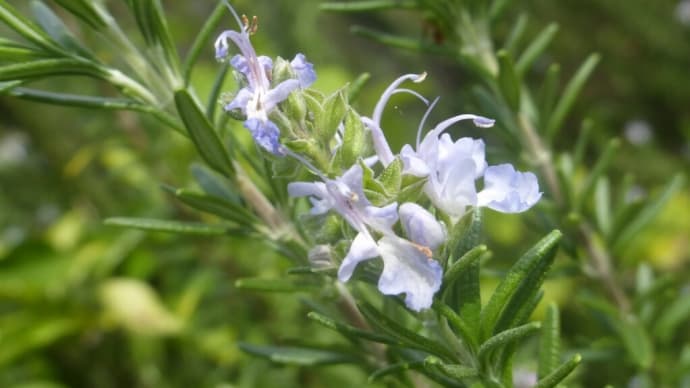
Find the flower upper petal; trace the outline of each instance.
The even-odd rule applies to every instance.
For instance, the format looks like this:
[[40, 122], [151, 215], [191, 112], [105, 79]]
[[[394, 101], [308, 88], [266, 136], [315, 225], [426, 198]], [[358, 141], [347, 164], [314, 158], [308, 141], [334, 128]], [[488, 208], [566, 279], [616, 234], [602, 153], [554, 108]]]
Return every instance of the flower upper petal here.
[[438, 262], [428, 257], [412, 243], [404, 239], [394, 236], [385, 236], [379, 242], [379, 252], [384, 262], [384, 268], [378, 283], [378, 288], [384, 295], [396, 295], [405, 292], [405, 303], [411, 310], [418, 311], [430, 307], [433, 302], [433, 295], [439, 290], [442, 280], [442, 269]]
[[362, 261], [373, 258], [379, 255], [376, 243], [368, 232], [359, 232], [353, 241], [347, 254], [338, 270], [338, 279], [342, 282], [348, 281], [351, 277], [354, 270], [358, 264]]
[[295, 57], [290, 63], [291, 67], [295, 72], [299, 80], [299, 86], [303, 88], [309, 87], [316, 79], [316, 75], [313, 64], [307, 61], [305, 55], [299, 52]]
[[401, 223], [407, 237], [412, 241], [423, 246], [428, 247], [433, 250], [440, 246], [446, 240], [446, 231], [442, 224], [438, 222], [434, 216], [428, 211], [417, 204], [408, 202], [401, 205], [399, 210]]
[[248, 118], [244, 123], [245, 128], [249, 129], [255, 142], [263, 148], [276, 155], [282, 156], [283, 152], [279, 141], [280, 131], [274, 123], [268, 120], [264, 121], [257, 118]]
[[539, 190], [538, 182], [536, 176], [530, 172], [517, 172], [511, 164], [503, 164], [495, 166], [491, 166], [487, 168], [484, 177], [485, 188], [478, 195], [478, 206], [485, 206], [498, 211], [506, 213], [517, 213], [522, 212], [530, 208], [540, 199], [542, 194]]

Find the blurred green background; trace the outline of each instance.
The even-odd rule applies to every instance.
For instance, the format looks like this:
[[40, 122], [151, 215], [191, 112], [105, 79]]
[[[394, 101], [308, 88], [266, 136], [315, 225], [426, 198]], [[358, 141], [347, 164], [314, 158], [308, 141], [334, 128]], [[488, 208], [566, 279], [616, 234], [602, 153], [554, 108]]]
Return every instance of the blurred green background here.
[[[277, 366], [240, 354], [236, 341], [284, 343], [305, 337], [314, 342], [333, 343], [342, 339], [307, 322], [304, 316], [309, 309], [294, 295], [265, 295], [234, 289], [233, 280], [245, 276], [281, 276], [287, 263], [266, 247], [247, 244], [240, 239], [181, 236], [125, 230], [102, 225], [103, 219], [117, 215], [195, 220], [206, 217], [179, 204], [161, 190], [162, 183], [181, 187], [193, 184], [189, 166], [196, 158], [190, 142], [156, 123], [129, 112], [107, 112], [49, 106], [0, 97], [0, 386], [38, 387], [292, 387], [350, 386], [366, 382], [366, 374], [351, 367], [335, 366], [317, 370]], [[634, 195], [653, 194], [674, 172], [690, 170], [690, 6], [687, 2], [585, 0], [577, 3], [536, 1], [513, 4], [498, 31], [507, 31], [513, 16], [525, 11], [530, 17], [529, 30], [535, 33], [553, 20], [561, 25], [559, 34], [540, 68], [544, 72], [551, 59], [561, 63], [564, 75], [571, 74], [592, 50], [601, 53], [604, 59], [580, 99], [559, 143], [562, 148], [571, 147], [584, 116], [595, 120], [595, 141], [601, 144], [615, 135], [624, 141], [613, 170], [614, 180], [625, 173], [634, 173], [639, 184]], [[290, 58], [301, 51], [315, 64], [319, 79], [314, 87], [330, 93], [365, 71], [373, 75], [356, 106], [362, 114], [369, 114], [382, 89], [401, 73], [428, 71], [429, 79], [418, 88], [424, 95], [442, 97], [434, 116], [436, 120], [456, 112], [476, 111], [467, 88], [475, 81], [448, 59], [390, 49], [349, 33], [349, 26], [357, 24], [413, 36], [429, 34], [429, 26], [414, 13], [397, 11], [372, 14], [332, 14], [318, 11], [318, 0], [293, 1], [232, 1], [238, 12], [259, 15], [259, 33], [252, 39], [258, 52]], [[690, 263], [690, 191], [685, 187], [628, 251], [622, 269], [646, 262], [659, 271], [687, 270]], [[163, 1], [179, 50], [183, 55], [216, 3], [212, 1], [184, 2]], [[525, 231], [519, 217], [504, 218], [490, 213], [485, 231], [498, 262], [536, 240], [536, 234]], [[394, 149], [412, 140], [424, 107], [402, 96], [386, 114], [388, 133], [393, 137]], [[592, 319], [577, 313], [571, 291], [576, 282], [563, 274], [546, 283], [546, 300], [558, 300], [566, 314], [577, 320], [565, 323], [564, 337], [575, 337]], [[196, 88], [202, 92], [209, 89], [217, 69], [211, 42], [194, 74]], [[114, 91], [92, 80], [67, 78], [45, 85], [50, 88], [110, 95]], [[99, 57], [117, 56], [87, 30], [73, 23], [74, 33], [97, 48]], [[123, 2], [109, 1], [109, 6], [133, 35], [135, 28]], [[484, 129], [492, 163], [498, 163], [500, 140]], [[459, 128], [455, 135], [479, 135], [475, 129]], [[229, 13], [224, 22], [225, 28], [237, 28]], [[537, 71], [531, 75], [537, 83], [544, 77]], [[22, 10], [25, 1], [9, 1]], [[598, 156], [593, 146], [590, 158]]]

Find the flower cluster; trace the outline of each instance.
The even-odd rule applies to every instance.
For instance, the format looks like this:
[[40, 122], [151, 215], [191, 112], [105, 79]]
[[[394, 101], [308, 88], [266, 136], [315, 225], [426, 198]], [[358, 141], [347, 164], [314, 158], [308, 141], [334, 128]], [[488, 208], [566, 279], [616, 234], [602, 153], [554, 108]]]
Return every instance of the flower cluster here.
[[273, 61], [270, 57], [257, 55], [250, 41], [250, 34], [255, 32], [257, 27], [256, 18], [250, 23], [245, 16], [241, 23], [234, 11], [230, 8], [240, 25], [241, 31], [227, 30], [220, 34], [215, 43], [216, 59], [221, 60], [226, 59], [229, 53], [229, 41], [235, 44], [241, 53], [230, 58], [230, 65], [243, 76], [246, 85], [238, 91], [233, 100], [223, 107], [227, 111], [239, 110], [245, 117], [244, 125], [251, 133], [256, 143], [271, 153], [278, 155], [283, 155], [284, 151], [279, 142], [280, 131], [277, 125], [269, 119], [270, 114], [278, 104], [286, 99], [290, 93], [299, 88], [305, 88], [309, 86], [315, 81], [316, 77], [312, 64], [308, 62], [303, 54], [299, 53], [289, 64], [290, 72], [293, 77], [277, 82], [271, 82], [278, 77], [273, 77], [274, 70]]
[[[249, 40], [249, 34], [255, 30], [255, 23], [249, 24], [245, 17], [241, 32], [224, 31], [216, 41], [216, 56], [222, 59], [228, 57], [228, 41], [232, 41], [242, 53], [230, 58], [230, 64], [244, 77], [245, 85], [224, 108], [228, 111], [239, 110], [245, 117], [244, 126], [250, 130], [257, 144], [272, 154], [293, 156], [319, 178], [315, 181], [292, 182], [287, 187], [291, 197], [308, 197], [312, 203], [311, 214], [318, 215], [334, 212], [355, 232], [345, 256], [339, 261], [338, 280], [344, 282], [350, 280], [357, 266], [364, 261], [380, 257], [384, 263], [378, 282], [378, 289], [385, 295], [405, 294], [405, 303], [412, 310], [419, 311], [432, 305], [434, 295], [441, 287], [444, 260], [439, 257], [447, 240], [447, 229], [453, 226], [469, 207], [487, 207], [504, 213], [515, 213], [527, 210], [539, 200], [541, 195], [535, 174], [518, 172], [511, 164], [489, 166], [485, 158], [485, 148], [482, 140], [469, 138], [452, 139], [445, 131], [452, 125], [463, 120], [472, 120], [476, 126], [486, 128], [493, 126], [494, 121], [484, 117], [467, 114], [455, 116], [440, 122], [422, 137], [425, 122], [437, 100], [430, 104], [416, 92], [399, 87], [406, 81], [421, 82], [426, 74], [408, 74], [397, 79], [384, 91], [371, 117], [355, 116], [360, 127], [369, 131], [375, 155], [357, 155], [359, 160], [349, 166], [335, 166], [329, 177], [310, 163], [308, 156], [290, 148], [289, 143], [281, 139], [279, 127], [271, 120], [271, 112], [292, 93], [307, 87], [316, 79], [313, 66], [299, 53], [289, 65], [291, 76], [279, 82], [272, 76], [273, 62], [266, 56], [257, 56]], [[390, 97], [399, 92], [411, 93], [430, 105], [419, 126], [416, 144], [404, 146], [398, 154], [393, 153], [381, 127], [381, 117]], [[412, 202], [399, 203], [395, 195], [382, 203], [367, 198], [365, 170], [371, 172], [379, 163], [384, 170], [393, 163], [402, 164], [398, 174], [418, 180], [428, 208]], [[346, 146], [346, 124], [344, 114], [326, 147], [328, 157], [337, 160], [337, 149]], [[440, 215], [451, 226], [440, 222], [435, 215]], [[483, 187], [479, 191], [476, 182], [483, 179]], [[298, 117], [291, 121], [287, 122], [305, 122]], [[323, 113], [311, 112], [309, 118]]]

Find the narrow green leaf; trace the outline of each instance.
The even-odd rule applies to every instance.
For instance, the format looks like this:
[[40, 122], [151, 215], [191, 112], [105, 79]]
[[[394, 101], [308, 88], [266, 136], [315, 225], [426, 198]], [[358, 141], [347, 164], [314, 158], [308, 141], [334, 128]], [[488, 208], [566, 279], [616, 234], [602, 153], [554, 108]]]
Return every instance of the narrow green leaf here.
[[31, 8], [37, 22], [52, 39], [69, 52], [86, 58], [93, 59], [94, 57], [92, 53], [77, 41], [58, 16], [54, 14], [52, 10], [41, 1], [35, 0], [31, 0]]
[[203, 49], [208, 49], [211, 36], [215, 31], [222, 19], [223, 15], [227, 12], [226, 5], [223, 1], [220, 1], [206, 21], [203, 24], [201, 30], [197, 35], [188, 52], [183, 65], [182, 64], [184, 85], [188, 86], [191, 79], [192, 72], [197, 61]]
[[500, 50], [497, 55], [499, 63], [498, 83], [504, 98], [510, 107], [515, 111], [519, 110], [520, 104], [521, 80], [515, 70], [513, 61], [508, 51]]
[[361, 339], [386, 344], [398, 346], [402, 346], [401, 342], [392, 337], [385, 335], [369, 331], [366, 331], [344, 323], [338, 322], [321, 314], [314, 312], [309, 312], [307, 317], [324, 326], [340, 333], [347, 338], [356, 339]]
[[303, 347], [271, 346], [264, 346], [256, 345], [240, 342], [239, 346], [241, 350], [252, 355], [262, 357], [276, 363], [303, 366], [312, 366], [348, 363], [356, 362], [357, 358], [352, 355], [336, 351]]
[[581, 125], [581, 128], [578, 134], [577, 139], [573, 153], [573, 165], [581, 165], [584, 161], [587, 146], [588, 146], [591, 134], [592, 134], [594, 125], [592, 119], [584, 119]]
[[653, 333], [657, 337], [663, 342], [668, 343], [672, 338], [678, 328], [685, 323], [687, 328], [690, 321], [690, 297], [686, 294], [681, 294], [667, 307], [663, 308], [660, 317], [656, 320]]
[[375, 382], [383, 377], [393, 374], [398, 374], [410, 370], [418, 370], [423, 369], [425, 365], [425, 361], [413, 361], [409, 362], [403, 362], [392, 364], [383, 368], [379, 369], [375, 371], [369, 376], [368, 380], [369, 384]]
[[626, 315], [619, 319], [612, 318], [613, 319], [613, 326], [622, 342], [630, 359], [639, 367], [646, 370], [652, 366], [654, 355], [653, 343], [647, 331], [640, 320], [636, 317], [632, 315]]
[[221, 105], [220, 100], [220, 96], [223, 88], [223, 84], [231, 68], [228, 63], [224, 63], [219, 69], [215, 78], [210, 92], [209, 93], [207, 101], [206, 114], [209, 120], [213, 122], [218, 106]]
[[532, 322], [527, 324], [506, 330], [493, 336], [480, 345], [478, 353], [478, 358], [485, 361], [488, 360], [490, 353], [505, 346], [510, 343], [518, 341], [537, 332], [541, 327], [541, 322]]
[[43, 59], [27, 62], [0, 66], [0, 81], [19, 80], [41, 78], [63, 75], [80, 75], [93, 77], [102, 79], [106, 79], [108, 72], [94, 64], [82, 60], [68, 59]]
[[323, 109], [323, 113], [316, 118], [315, 127], [317, 136], [323, 144], [328, 145], [334, 137], [338, 126], [343, 120], [347, 111], [347, 103], [344, 90], [340, 90], [326, 98], [322, 104]]
[[0, 38], [0, 61], [6, 61], [15, 63], [28, 61], [45, 58], [46, 54], [45, 52], [38, 51], [34, 48], [28, 47], [7, 39]]
[[11, 6], [10, 6], [6, 0], [0, 0], [0, 20], [3, 20], [8, 26], [26, 39], [39, 47], [44, 49], [54, 54], [60, 55], [64, 54], [63, 50], [44, 32], [41, 29]]
[[595, 53], [589, 56], [580, 67], [566, 86], [547, 123], [545, 129], [545, 134], [549, 139], [553, 139], [561, 128], [564, 120], [574, 104], [577, 97], [598, 63], [600, 59], [600, 55]]
[[555, 303], [551, 303], [547, 308], [546, 315], [541, 332], [539, 350], [538, 377], [541, 379], [547, 376], [558, 368], [560, 361], [561, 344], [560, 343], [560, 316], [558, 308]]
[[402, 174], [403, 164], [402, 159], [396, 158], [379, 174], [378, 179], [384, 189], [386, 194], [391, 198], [395, 198], [400, 191], [402, 180]]
[[510, 1], [508, 0], [493, 0], [489, 9], [489, 17], [491, 20], [495, 20], [499, 18], [504, 12], [507, 6], [509, 5]]
[[424, 366], [429, 369], [436, 370], [456, 381], [462, 381], [463, 379], [477, 377], [479, 374], [475, 368], [457, 364], [447, 364], [437, 358], [429, 355], [424, 361]]
[[355, 163], [360, 155], [362, 155], [366, 145], [365, 129], [358, 114], [351, 108], [346, 113], [343, 138], [342, 144], [338, 152], [340, 153], [340, 159], [343, 166], [350, 166]]
[[482, 338], [487, 339], [493, 334], [506, 330], [511, 326], [521, 310], [530, 303], [532, 299], [537, 293], [555, 256], [562, 234], [559, 230], [554, 230], [538, 242], [515, 263], [495, 290], [486, 306], [481, 311], [480, 325]]
[[451, 350], [444, 345], [423, 336], [408, 329], [379, 311], [374, 307], [366, 303], [359, 304], [359, 308], [367, 320], [391, 336], [398, 339], [409, 346], [422, 350], [440, 357], [446, 360], [452, 360], [456, 357]]
[[649, 200], [633, 219], [626, 223], [626, 227], [621, 231], [619, 236], [615, 239], [613, 247], [614, 252], [620, 252], [634, 238], [637, 233], [645, 227], [657, 216], [672, 197], [683, 187], [685, 179], [682, 174], [676, 174], [669, 182], [660, 193], [653, 198]]
[[185, 90], [178, 90], [175, 94], [175, 101], [178, 112], [183, 122], [201, 157], [213, 168], [229, 177], [234, 176], [234, 168], [223, 145], [213, 127], [203, 112], [189, 93]]
[[597, 182], [594, 193], [595, 217], [598, 227], [604, 236], [607, 236], [610, 230], [612, 221], [611, 216], [611, 201], [609, 180], [606, 176], [602, 176]]
[[406, 8], [409, 9], [417, 8], [417, 2], [413, 0], [366, 0], [364, 1], [332, 2], [322, 3], [318, 7], [324, 11], [349, 12], [365, 12], [382, 10], [399, 8], [402, 9]]
[[503, 49], [511, 53], [515, 58], [516, 52], [515, 54], [516, 47], [520, 42], [524, 34], [527, 24], [528, 18], [526, 13], [521, 13], [518, 17], [510, 32], [507, 37], [505, 42], [503, 46]]
[[67, 10], [83, 22], [89, 25], [96, 30], [99, 30], [103, 28], [107, 25], [100, 12], [96, 8], [98, 3], [91, 0], [53, 0], [63, 8]]
[[447, 319], [449, 324], [462, 339], [469, 348], [471, 352], [475, 353], [478, 347], [478, 343], [476, 337], [476, 333], [461, 316], [457, 314], [448, 306], [442, 302], [434, 302], [433, 308], [440, 314]]
[[454, 54], [447, 49], [439, 46], [426, 43], [422, 39], [399, 37], [401, 36], [386, 33], [356, 25], [350, 28], [351, 32], [354, 34], [363, 36], [381, 44], [396, 48], [427, 53], [432, 53], [442, 55], [452, 55]]
[[352, 82], [348, 85], [347, 94], [347, 101], [351, 104], [355, 102], [359, 96], [364, 86], [368, 81], [371, 77], [370, 73], [364, 73], [361, 74]]
[[231, 230], [227, 227], [197, 223], [175, 221], [145, 218], [137, 218], [115, 217], [104, 220], [105, 225], [109, 225], [153, 231], [188, 234], [209, 235], [219, 235], [227, 233]]
[[544, 52], [555, 36], [558, 30], [558, 24], [552, 23], [542, 30], [526, 49], [524, 51], [517, 61], [515, 66], [516, 72], [520, 75], [524, 75], [529, 68], [543, 52]]
[[551, 116], [557, 98], [560, 81], [560, 65], [555, 63], [550, 65], [546, 73], [544, 81], [538, 95], [539, 119], [539, 126], [542, 127], [546, 125], [549, 117]]
[[50, 92], [27, 88], [14, 88], [7, 93], [11, 96], [33, 101], [58, 105], [101, 109], [130, 110], [145, 113], [150, 115], [171, 128], [182, 134], [187, 135], [180, 122], [169, 114], [155, 107], [141, 103], [133, 99], [121, 98], [112, 98], [93, 96], [89, 96], [61, 93]]
[[562, 381], [581, 363], [582, 357], [578, 354], [572, 357], [572, 358], [561, 365], [549, 375], [538, 381], [537, 385], [535, 385], [535, 388], [551, 388], [555, 387]]
[[[452, 275], [457, 276], [452, 288], [448, 288], [444, 291], [443, 298], [449, 306], [459, 313], [468, 324], [475, 338], [478, 333], [480, 322], [481, 299], [479, 277], [480, 264], [478, 260], [470, 260], [465, 264], [458, 264], [466, 268], [453, 270]], [[454, 258], [461, 258], [479, 244], [481, 237], [482, 213], [480, 208], [476, 208], [470, 213], [465, 215], [451, 230], [447, 245], [448, 256]], [[450, 268], [454, 267], [455, 263], [450, 263]], [[465, 260], [473, 258], [469, 256]]]
[[217, 216], [236, 223], [240, 225], [251, 227], [260, 222], [257, 217], [244, 206], [240, 204], [231, 202], [226, 200], [185, 189], [177, 189], [174, 195], [184, 203], [194, 208]]
[[190, 168], [193, 177], [206, 194], [231, 202], [236, 204], [240, 202], [240, 197], [235, 191], [232, 184], [228, 179], [202, 164], [193, 163]]
[[620, 139], [614, 138], [609, 141], [606, 147], [589, 174], [579, 194], [576, 199], [575, 208], [577, 210], [581, 210], [589, 199], [595, 188], [597, 183], [606, 171], [613, 159], [617, 151], [620, 147]]
[[311, 281], [307, 281], [302, 279], [284, 278], [247, 278], [237, 279], [234, 284], [236, 288], [256, 291], [269, 292], [292, 292], [315, 291], [321, 288], [321, 282], [313, 281], [313, 276]]
[[454, 284], [463, 273], [471, 266], [477, 263], [481, 257], [485, 255], [488, 251], [487, 245], [478, 245], [470, 250], [457, 260], [452, 263], [445, 272], [443, 278], [442, 289], [444, 290], [453, 288]]

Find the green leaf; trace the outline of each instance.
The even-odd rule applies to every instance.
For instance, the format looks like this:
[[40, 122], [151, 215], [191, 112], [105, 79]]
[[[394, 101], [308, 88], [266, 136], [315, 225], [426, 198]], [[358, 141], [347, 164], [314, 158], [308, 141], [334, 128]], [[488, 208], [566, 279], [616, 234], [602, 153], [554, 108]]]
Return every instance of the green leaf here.
[[370, 73], [364, 73], [361, 74], [352, 82], [348, 85], [347, 94], [347, 101], [351, 104], [355, 102], [359, 96], [364, 86], [368, 81], [371, 77]]
[[346, 168], [354, 164], [363, 152], [367, 146], [364, 126], [361, 121], [360, 116], [351, 108], [347, 110], [344, 125], [343, 143], [337, 152], [340, 156], [341, 166]]
[[454, 353], [444, 345], [421, 335], [406, 328], [399, 323], [390, 318], [369, 304], [363, 303], [358, 306], [360, 310], [367, 320], [391, 336], [398, 339], [408, 346], [433, 354], [447, 360], [453, 360], [455, 357]]
[[575, 209], [580, 210], [582, 209], [594, 190], [597, 183], [611, 163], [617, 151], [620, 147], [620, 140], [615, 138], [609, 141], [605, 149], [588, 176], [576, 200]]
[[31, 3], [32, 11], [38, 24], [45, 30], [52, 39], [69, 52], [87, 58], [94, 59], [93, 54], [87, 49], [79, 43], [67, 28], [59, 17], [48, 7], [42, 1], [34, 0]]
[[352, 26], [350, 29], [351, 33], [363, 36], [381, 44], [396, 48], [397, 48], [426, 53], [431, 53], [441, 55], [452, 55], [454, 53], [447, 49], [434, 44], [429, 44], [418, 38], [407, 38], [374, 30], [360, 26]]
[[598, 227], [604, 236], [607, 236], [610, 230], [612, 221], [611, 216], [611, 208], [610, 187], [608, 178], [606, 176], [602, 176], [597, 182], [594, 193], [595, 217]]
[[387, 195], [391, 199], [396, 197], [400, 191], [402, 180], [403, 161], [399, 158], [395, 158], [380, 174], [377, 179], [381, 184]]
[[552, 23], [542, 30], [526, 49], [524, 51], [516, 63], [515, 68], [517, 74], [524, 75], [529, 68], [546, 49], [555, 36], [558, 30], [558, 24]]
[[684, 323], [687, 328], [690, 320], [690, 297], [686, 294], [681, 293], [669, 306], [664, 308], [655, 324], [653, 334], [667, 344], [672, 338], [679, 326], [680, 326]]
[[486, 362], [492, 352], [506, 346], [510, 343], [516, 342], [524, 338], [537, 332], [541, 327], [541, 323], [537, 322], [533, 322], [503, 331], [493, 336], [480, 345], [478, 353], [478, 358]]
[[126, 98], [112, 98], [61, 93], [50, 92], [27, 88], [15, 88], [6, 92], [12, 96], [32, 101], [58, 105], [102, 109], [125, 110], [137, 111], [150, 115], [162, 123], [179, 132], [186, 135], [185, 131], [177, 119], [169, 114], [153, 106], [147, 104], [143, 104], [135, 100]]
[[202, 164], [193, 163], [190, 168], [193, 177], [206, 194], [231, 202], [236, 204], [240, 202], [240, 196], [236, 193], [232, 184], [228, 179]]
[[613, 248], [614, 252], [619, 252], [626, 247], [631, 240], [636, 236], [638, 232], [648, 225], [661, 211], [671, 198], [683, 187], [685, 178], [682, 174], [676, 174], [668, 183], [660, 193], [646, 203], [642, 209], [638, 212], [636, 216], [625, 224], [626, 225], [614, 241]]
[[232, 229], [226, 227], [197, 223], [175, 221], [145, 218], [113, 217], [107, 219], [103, 222], [107, 225], [119, 226], [145, 230], [186, 234], [209, 235], [219, 235], [227, 233]]
[[0, 0], [0, 20], [2, 20], [12, 29], [29, 41], [41, 48], [54, 54], [61, 56], [64, 54], [63, 50], [44, 32], [38, 27], [8, 4], [6, 0]]
[[234, 168], [223, 145], [209, 120], [189, 93], [185, 90], [178, 90], [175, 94], [175, 101], [178, 112], [186, 128], [200, 155], [208, 164], [208, 165], [226, 176], [231, 177], [235, 174]]
[[211, 14], [205, 21], [202, 26], [201, 30], [197, 35], [188, 52], [185, 60], [182, 66], [183, 72], [183, 78], [185, 87], [187, 87], [191, 79], [192, 72], [202, 50], [207, 49], [210, 41], [211, 36], [215, 31], [226, 12], [226, 4], [222, 1], [220, 1]]
[[322, 143], [328, 145], [334, 137], [338, 126], [343, 120], [347, 112], [347, 103], [345, 95], [345, 91], [341, 89], [325, 99], [322, 104], [323, 112], [316, 118], [315, 125], [315, 131], [317, 136]]
[[471, 266], [477, 264], [481, 257], [485, 255], [488, 251], [486, 245], [478, 245], [470, 250], [457, 260], [452, 263], [444, 273], [442, 287], [444, 291], [447, 289], [453, 289], [454, 284], [463, 273]]
[[538, 377], [543, 378], [556, 370], [560, 362], [560, 353], [561, 349], [560, 338], [560, 316], [558, 308], [555, 303], [551, 303], [547, 308], [545, 317], [541, 332], [539, 350]]
[[273, 346], [264, 346], [256, 345], [240, 342], [239, 346], [241, 350], [252, 355], [262, 357], [276, 363], [303, 366], [313, 366], [337, 364], [357, 362], [357, 358], [352, 355], [335, 351], [303, 347]]
[[528, 17], [526, 13], [521, 13], [518, 17], [510, 32], [507, 37], [502, 49], [509, 52], [515, 56], [516, 45], [520, 42], [524, 34], [527, 24]]
[[551, 116], [556, 100], [558, 93], [560, 74], [560, 65], [555, 63], [550, 65], [546, 73], [544, 81], [538, 95], [539, 117], [539, 126], [545, 126], [549, 117]]
[[434, 302], [433, 308], [440, 314], [445, 317], [450, 325], [467, 345], [471, 352], [476, 353], [478, 346], [476, 335], [476, 330], [470, 327], [463, 317], [457, 314], [448, 306], [442, 302]]
[[481, 310], [481, 337], [486, 339], [492, 335], [510, 328], [514, 324], [522, 309], [528, 307], [541, 286], [548, 270], [554, 259], [562, 234], [559, 230], [554, 230], [537, 243], [514, 264], [494, 292], [486, 306]]
[[260, 278], [247, 278], [237, 279], [234, 284], [236, 288], [243, 289], [266, 292], [279, 292], [283, 293], [288, 292], [318, 291], [321, 287], [321, 282], [315, 281], [313, 277], [309, 277], [309, 281], [303, 278], [302, 279], [286, 278]]
[[363, 1], [334, 2], [320, 3], [319, 8], [324, 11], [349, 12], [362, 12], [384, 10], [388, 9], [405, 8], [412, 9], [417, 7], [417, 2], [413, 0], [367, 0]]
[[96, 8], [98, 3], [91, 0], [53, 0], [63, 8], [67, 10], [83, 22], [88, 24], [97, 31], [103, 28], [107, 25], [101, 14]]
[[413, 361], [409, 362], [403, 362], [392, 364], [383, 368], [374, 371], [369, 377], [367, 382], [372, 383], [386, 376], [393, 374], [398, 374], [410, 370], [418, 370], [423, 369], [425, 365], [425, 361]]
[[0, 61], [5, 61], [17, 63], [18, 62], [24, 62], [46, 57], [46, 53], [34, 49], [4, 38], [0, 38]]
[[27, 62], [0, 66], [0, 81], [24, 80], [63, 75], [77, 75], [88, 76], [101, 79], [106, 79], [108, 75], [107, 71], [94, 64], [82, 60], [70, 59], [44, 59]]
[[[146, 43], [150, 46], [159, 47], [163, 52], [163, 58], [172, 71], [176, 74], [179, 74], [179, 67], [177, 50], [169, 30], [163, 10], [159, 0], [125, 0], [134, 13], [137, 23]], [[183, 86], [181, 85], [173, 85], [176, 87]]]
[[638, 318], [632, 315], [626, 315], [619, 319], [613, 318], [613, 326], [622, 342], [628, 355], [635, 365], [645, 370], [650, 368], [653, 364], [654, 354], [653, 343], [647, 331]]
[[424, 361], [425, 368], [440, 372], [444, 375], [458, 381], [468, 378], [478, 377], [479, 373], [475, 368], [457, 364], [446, 364], [436, 357], [428, 356]]
[[363, 330], [347, 324], [336, 321], [321, 314], [314, 312], [309, 312], [307, 317], [328, 328], [338, 332], [347, 338], [354, 339], [361, 339], [386, 344], [398, 346], [402, 346], [402, 343], [394, 338], [387, 335], [377, 333]]
[[227, 220], [232, 221], [240, 225], [252, 227], [252, 225], [260, 222], [257, 217], [244, 206], [240, 204], [231, 202], [221, 198], [211, 196], [185, 189], [179, 189], [175, 191], [175, 196], [184, 203], [194, 208], [217, 216]]
[[[452, 288], [448, 288], [444, 291], [443, 298], [449, 306], [459, 313], [468, 324], [475, 338], [478, 333], [480, 321], [481, 300], [479, 278], [480, 264], [478, 260], [470, 260], [465, 264], [458, 264], [463, 266], [462, 271], [454, 270], [452, 274], [457, 276]], [[472, 212], [465, 215], [451, 230], [446, 248], [448, 252], [444, 255], [454, 259], [461, 258], [479, 244], [481, 236], [482, 212], [480, 208], [475, 208]], [[454, 268], [455, 262], [449, 262], [450, 268]], [[465, 260], [473, 258], [469, 255]]]
[[572, 357], [572, 358], [561, 365], [549, 375], [538, 381], [534, 388], [553, 388], [562, 381], [581, 363], [582, 357], [578, 354]]
[[545, 134], [549, 139], [553, 139], [561, 128], [564, 120], [574, 104], [575, 100], [598, 63], [601, 56], [595, 53], [590, 55], [580, 67], [566, 86], [547, 123], [545, 129]]
[[506, 101], [511, 108], [516, 111], [520, 109], [520, 100], [521, 86], [522, 82], [515, 70], [512, 58], [508, 51], [502, 50], [497, 53], [499, 64], [498, 84]]

